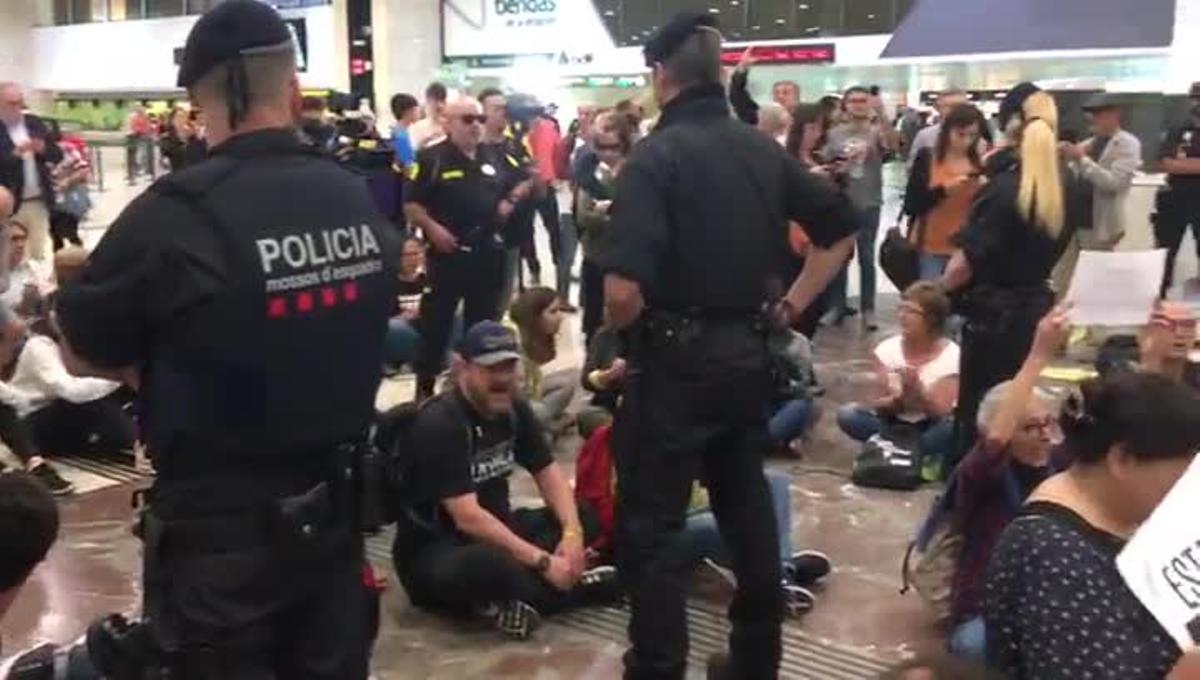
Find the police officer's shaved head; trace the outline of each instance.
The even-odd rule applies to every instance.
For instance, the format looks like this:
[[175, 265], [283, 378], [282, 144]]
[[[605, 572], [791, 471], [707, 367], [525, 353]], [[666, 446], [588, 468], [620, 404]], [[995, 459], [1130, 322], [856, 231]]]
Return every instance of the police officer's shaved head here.
[[274, 9], [256, 0], [226, 0], [199, 18], [189, 34], [180, 65], [178, 84], [187, 89], [195, 104], [210, 113], [207, 134], [211, 145], [217, 145], [235, 133], [293, 125], [302, 107], [295, 62], [294, 42], [291, 30]]

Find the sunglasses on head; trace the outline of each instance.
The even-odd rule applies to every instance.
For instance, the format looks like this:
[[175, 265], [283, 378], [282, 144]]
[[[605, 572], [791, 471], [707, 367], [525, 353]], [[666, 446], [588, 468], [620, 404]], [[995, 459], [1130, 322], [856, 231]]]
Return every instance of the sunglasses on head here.
[[484, 124], [486, 120], [486, 116], [481, 114], [464, 114], [460, 116], [460, 120], [466, 125], [479, 124]]

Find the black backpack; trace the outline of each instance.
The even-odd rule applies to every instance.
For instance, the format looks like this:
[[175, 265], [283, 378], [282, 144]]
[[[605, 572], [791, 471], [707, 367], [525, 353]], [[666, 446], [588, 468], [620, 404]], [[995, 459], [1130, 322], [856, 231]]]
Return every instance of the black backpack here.
[[856, 459], [851, 478], [854, 484], [862, 487], [906, 491], [916, 490], [922, 483], [922, 455], [919, 447], [920, 431], [916, 426], [900, 423], [888, 424], [879, 434], [869, 439]]
[[393, 523], [402, 516], [410, 505], [413, 495], [410, 485], [413, 460], [413, 448], [411, 444], [411, 433], [422, 406], [415, 402], [406, 402], [376, 415], [370, 443], [383, 455], [382, 494], [381, 503], [383, 524]]

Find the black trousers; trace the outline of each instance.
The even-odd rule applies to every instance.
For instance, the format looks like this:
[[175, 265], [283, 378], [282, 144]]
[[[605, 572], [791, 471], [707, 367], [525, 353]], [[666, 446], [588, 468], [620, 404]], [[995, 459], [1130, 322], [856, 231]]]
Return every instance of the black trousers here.
[[187, 537], [172, 532], [144, 529], [144, 613], [154, 640], [164, 652], [172, 678], [187, 680], [366, 680], [372, 643], [369, 618], [371, 592], [364, 584], [362, 539], [349, 523], [296, 504], [296, 517], [270, 519], [271, 529], [254, 545], [217, 546], [222, 536], [242, 532], [250, 521], [264, 517], [262, 510], [225, 514], [225, 521], [238, 527], [230, 532], [215, 529], [204, 545], [193, 538], [196, 524], [221, 519], [221, 515], [189, 516], [186, 521], [193, 526]]
[[1031, 348], [1038, 322], [1053, 307], [1054, 297], [1047, 289], [1042, 294], [1030, 296], [999, 311], [985, 312], [968, 312], [962, 335], [960, 362], [960, 386], [955, 425], [957, 444], [948, 463], [947, 470], [956, 465], [972, 448], [977, 438], [977, 417], [980, 404], [991, 388], [1014, 377], [1022, 365]]
[[604, 305], [604, 275], [599, 265], [593, 260], [585, 257], [582, 263], [581, 274], [581, 294], [583, 311], [582, 316], [582, 329], [586, 339], [590, 343], [591, 336], [603, 325]]
[[[556, 192], [550, 187], [545, 197], [537, 201], [534, 205], [536, 212], [541, 218], [542, 223], [548, 234], [550, 242], [552, 261], [556, 268], [561, 265], [559, 261], [562, 250], [561, 235], [561, 223]], [[540, 276], [541, 266], [536, 249], [533, 226], [531, 223], [525, 232], [526, 236], [523, 241], [521, 247], [522, 256], [530, 270], [536, 276]], [[533, 214], [529, 213], [526, 218], [532, 222]]]
[[132, 452], [136, 438], [136, 429], [130, 416], [124, 411], [122, 401], [113, 395], [83, 404], [75, 404], [59, 399], [25, 418], [37, 448], [43, 455], [51, 456], [62, 455], [109, 455]]
[[738, 591], [728, 612], [733, 626], [729, 644], [735, 677], [751, 679], [776, 677], [781, 656], [782, 580], [776, 521], [762, 463], [771, 448], [766, 422], [769, 388], [766, 345], [762, 336], [744, 324], [705, 328], [692, 341], [648, 347], [634, 354], [635, 375], [628, 384], [614, 423], [613, 446], [618, 477], [616, 557], [623, 584], [631, 599], [630, 648], [625, 657], [626, 679], [684, 678], [688, 645], [684, 588], [692, 566], [672, 557], [669, 546], [682, 529], [694, 482], [701, 479], [710, 493], [711, 505], [738, 581]]
[[[543, 614], [552, 614], [580, 604], [576, 593], [558, 591], [540, 575], [500, 548], [447, 535], [432, 536], [424, 530], [409, 525], [399, 528], [393, 547], [393, 558], [398, 577], [415, 606], [459, 616], [468, 615], [478, 607], [492, 603], [520, 601], [532, 606]], [[518, 509], [513, 513], [511, 527], [516, 534], [551, 554], [561, 539], [561, 528], [551, 509]], [[599, 524], [594, 512], [587, 505], [579, 508], [587, 545], [599, 534]]]
[[79, 234], [79, 228], [80, 218], [72, 214], [61, 211], [52, 211], [50, 218], [50, 229], [54, 251], [60, 250], [68, 243], [77, 246], [83, 246]]
[[1157, 247], [1168, 249], [1161, 294], [1164, 298], [1174, 282], [1174, 271], [1176, 259], [1186, 232], [1190, 226], [1197, 245], [1197, 253], [1200, 258], [1200, 199], [1190, 197], [1184, 198], [1173, 196], [1171, 192], [1159, 195], [1157, 206], [1158, 210], [1154, 218], [1154, 233]]
[[21, 419], [15, 409], [6, 404], [0, 403], [0, 439], [21, 462], [27, 464], [30, 459], [38, 453], [32, 434], [27, 423]]
[[428, 263], [429, 292], [421, 300], [421, 349], [416, 368], [419, 390], [426, 394], [431, 393], [437, 376], [442, 368], [452, 326], [459, 304], [463, 305], [464, 332], [480, 321], [497, 319], [503, 285], [504, 251], [497, 249], [477, 249], [471, 252], [449, 255], [431, 254]]

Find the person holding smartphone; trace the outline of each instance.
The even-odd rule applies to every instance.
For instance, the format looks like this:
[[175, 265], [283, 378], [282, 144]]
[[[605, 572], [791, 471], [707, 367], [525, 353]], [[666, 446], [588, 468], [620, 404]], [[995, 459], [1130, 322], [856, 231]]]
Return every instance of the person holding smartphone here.
[[581, 231], [583, 251], [582, 280], [583, 315], [582, 326], [585, 337], [589, 341], [602, 324], [604, 301], [603, 276], [596, 261], [610, 218], [614, 185], [625, 159], [631, 151], [636, 134], [636, 127], [629, 117], [614, 113], [608, 113], [599, 117], [592, 145], [600, 162], [595, 172], [596, 186], [590, 188], [580, 185], [577, 190], [576, 207], [578, 224]]
[[920, 252], [919, 275], [921, 280], [935, 280], [941, 277], [955, 249], [954, 240], [966, 222], [976, 195], [983, 184], [979, 145], [985, 122], [980, 110], [969, 104], [963, 104], [949, 111], [940, 127], [936, 143], [933, 148], [924, 148], [917, 152], [909, 177], [902, 214], [910, 219], [909, 237]]

